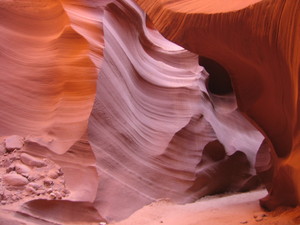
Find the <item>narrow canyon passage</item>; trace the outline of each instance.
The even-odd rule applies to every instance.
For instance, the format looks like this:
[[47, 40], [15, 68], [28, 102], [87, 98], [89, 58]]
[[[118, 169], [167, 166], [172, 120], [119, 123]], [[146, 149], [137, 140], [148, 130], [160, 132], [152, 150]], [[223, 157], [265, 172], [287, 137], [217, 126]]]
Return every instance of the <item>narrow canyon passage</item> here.
[[[107, 6], [104, 16], [104, 59], [98, 79], [96, 98], [89, 122], [89, 139], [96, 158], [100, 179], [95, 205], [99, 212], [110, 221], [123, 219], [141, 207], [161, 198], [169, 198], [178, 203], [192, 202], [206, 195], [229, 191], [245, 191], [258, 186], [259, 182], [254, 169], [256, 154], [264, 138], [243, 116], [238, 110], [230, 79], [222, 67], [209, 59], [201, 58], [162, 37], [157, 31], [146, 25], [146, 16], [134, 2], [126, 1], [117, 1]], [[204, 63], [212, 73], [212, 77], [199, 65], [199, 61]], [[221, 158], [213, 154], [216, 147], [224, 152]], [[219, 146], [213, 145], [218, 140]]]
[[[236, 224], [277, 223], [288, 220], [293, 224], [299, 223], [299, 208], [292, 209], [282, 208], [299, 204], [300, 182], [299, 152], [300, 140], [299, 104], [300, 26], [300, 2], [280, 0], [231, 0], [229, 4], [214, 0], [104, 0], [96, 1], [74, 0], [15, 0], [0, 2], [0, 84], [1, 88], [0, 105], [0, 224], [131, 224], [173, 224], [192, 225], [205, 221], [211, 225], [233, 220]], [[212, 218], [216, 212], [221, 214], [219, 219]], [[184, 217], [177, 215], [181, 209]]]

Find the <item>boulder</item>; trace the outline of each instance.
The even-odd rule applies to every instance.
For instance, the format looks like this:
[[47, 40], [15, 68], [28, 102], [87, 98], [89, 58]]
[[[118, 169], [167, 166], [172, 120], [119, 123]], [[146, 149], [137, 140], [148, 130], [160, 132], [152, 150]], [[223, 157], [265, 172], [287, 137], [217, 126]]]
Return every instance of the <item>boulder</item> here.
[[24, 143], [24, 141], [23, 137], [17, 135], [13, 135], [11, 136], [10, 136], [6, 138], [4, 144], [5, 142], [5, 148], [8, 150], [21, 149], [23, 147]]
[[4, 184], [11, 186], [23, 186], [27, 184], [28, 184], [29, 181], [24, 177], [18, 174], [6, 174], [2, 177]]
[[53, 179], [56, 179], [63, 174], [61, 170], [59, 169], [53, 169], [49, 171], [48, 176]]

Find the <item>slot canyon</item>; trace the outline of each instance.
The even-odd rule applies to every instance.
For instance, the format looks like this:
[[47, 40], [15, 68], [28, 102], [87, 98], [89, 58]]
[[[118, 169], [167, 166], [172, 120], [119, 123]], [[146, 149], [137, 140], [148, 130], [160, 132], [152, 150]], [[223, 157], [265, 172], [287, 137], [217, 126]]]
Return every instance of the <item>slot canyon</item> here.
[[98, 224], [125, 225], [219, 225], [226, 224], [295, 225], [300, 224], [300, 43], [300, 0], [27, 0], [0, 0], [0, 88], [0, 225]]

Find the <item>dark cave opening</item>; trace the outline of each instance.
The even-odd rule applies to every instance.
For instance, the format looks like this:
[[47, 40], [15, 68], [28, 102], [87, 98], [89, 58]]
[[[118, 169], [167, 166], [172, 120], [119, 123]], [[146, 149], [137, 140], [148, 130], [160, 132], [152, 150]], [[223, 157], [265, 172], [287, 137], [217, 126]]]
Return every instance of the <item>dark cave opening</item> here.
[[209, 77], [206, 84], [209, 91], [213, 94], [220, 95], [224, 95], [228, 94], [233, 93], [233, 89], [231, 81], [229, 74], [225, 68], [217, 62], [214, 60], [205, 57], [199, 56], [199, 65], [203, 66], [208, 73], [209, 73]]

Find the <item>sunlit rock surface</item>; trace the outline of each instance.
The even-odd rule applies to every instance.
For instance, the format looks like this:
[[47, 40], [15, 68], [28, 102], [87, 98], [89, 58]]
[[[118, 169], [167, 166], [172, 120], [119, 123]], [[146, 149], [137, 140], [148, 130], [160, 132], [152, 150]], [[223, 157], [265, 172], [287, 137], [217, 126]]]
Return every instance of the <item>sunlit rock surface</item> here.
[[[63, 153], [81, 137], [86, 130], [88, 118], [94, 101], [96, 82], [97, 68], [100, 64], [98, 57], [102, 55], [102, 41], [101, 24], [92, 15], [92, 6], [80, 4], [75, 1], [66, 3], [59, 1], [1, 1], [0, 6], [1, 19], [0, 23], [1, 35], [0, 40], [1, 56], [1, 72], [0, 81], [1, 85], [0, 108], [0, 135], [10, 135], [15, 134], [26, 136], [57, 153]], [[78, 7], [90, 17], [85, 17], [76, 14]], [[102, 13], [98, 9], [98, 14]], [[81, 30], [77, 27], [81, 25]]]
[[[299, 176], [298, 159], [299, 138], [298, 104], [299, 48], [299, 1], [254, 0], [244, 1], [232, 0], [232, 4], [205, 0], [172, 1], [158, 0], [115, 0], [95, 1], [75, 0], [53, 1], [6, 1], [0, 2], [0, 56], [1, 60], [0, 135], [1, 178], [4, 182], [0, 190], [1, 203], [0, 222], [14, 222], [79, 224], [98, 224], [102, 221], [117, 221], [125, 218], [145, 205], [162, 198], [168, 198], [177, 203], [192, 202], [208, 194], [251, 190], [260, 184], [256, 170], [270, 194], [261, 204], [270, 210], [279, 205], [298, 205]], [[34, 186], [28, 172], [42, 170], [43, 176], [35, 177], [42, 188], [41, 193], [34, 193]], [[24, 163], [24, 157], [35, 164]], [[62, 191], [54, 190], [57, 185]]]
[[[17, 186], [8, 178], [0, 190], [1, 208], [0, 217], [6, 225], [13, 220], [17, 225], [20, 220], [35, 224], [48, 223], [65, 223], [74, 224], [74, 220], [83, 224], [99, 223], [102, 218], [93, 206], [97, 191], [98, 181], [98, 174], [95, 167], [95, 158], [87, 139], [86, 135], [88, 120], [94, 101], [97, 76], [103, 56], [103, 36], [101, 19], [104, 7], [109, 1], [94, 2], [72, 1], [25, 1], [0, 1], [0, 26], [1, 34], [0, 48], [1, 80], [0, 112], [1, 158], [0, 177], [17, 178], [14, 174], [20, 172], [25, 179], [22, 186]], [[51, 162], [50, 166], [40, 167], [28, 166], [22, 163], [20, 155], [25, 154]], [[21, 149], [14, 137], [10, 135], [19, 135], [24, 140], [24, 145]], [[52, 164], [61, 169], [64, 179], [60, 179], [60, 173], [52, 169]], [[81, 211], [76, 218], [72, 213], [74, 209]], [[32, 200], [39, 202], [30, 204], [25, 203]], [[19, 216], [15, 216], [14, 211], [19, 212]], [[26, 170], [33, 174], [26, 175]], [[46, 209], [49, 205], [54, 210]]]

